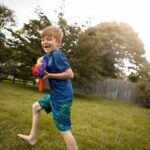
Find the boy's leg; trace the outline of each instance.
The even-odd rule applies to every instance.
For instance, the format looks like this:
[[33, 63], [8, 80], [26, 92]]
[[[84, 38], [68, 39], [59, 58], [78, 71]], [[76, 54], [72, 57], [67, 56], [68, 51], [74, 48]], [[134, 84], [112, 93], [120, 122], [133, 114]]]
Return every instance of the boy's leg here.
[[57, 127], [64, 139], [68, 150], [78, 150], [77, 144], [73, 135], [72, 134], [70, 128], [71, 130], [71, 117], [70, 119], [71, 113], [71, 107], [73, 98], [71, 96], [71, 98], [60, 100], [51, 101], [52, 103], [50, 104], [54, 107], [52, 107], [53, 114], [53, 118], [55, 123]]
[[72, 131], [67, 131], [65, 132], [60, 132], [62, 135], [64, 139], [67, 146], [68, 150], [78, 150], [77, 144], [74, 137], [71, 132]]
[[37, 140], [36, 138], [39, 125], [40, 119], [40, 110], [42, 109], [39, 103], [37, 102], [33, 104], [32, 111], [33, 116], [32, 117], [32, 127], [31, 131], [29, 135], [18, 134], [19, 137], [29, 142], [29, 144], [33, 145], [36, 144]]

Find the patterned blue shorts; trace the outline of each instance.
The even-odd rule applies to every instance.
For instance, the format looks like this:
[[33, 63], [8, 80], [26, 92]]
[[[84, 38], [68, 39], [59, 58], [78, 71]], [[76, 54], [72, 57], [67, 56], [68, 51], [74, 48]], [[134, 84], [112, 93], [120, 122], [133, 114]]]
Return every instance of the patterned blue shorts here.
[[52, 100], [50, 97], [50, 95], [46, 95], [48, 96], [45, 96], [38, 100], [39, 105], [40, 103], [41, 108], [45, 110], [48, 113], [53, 112], [53, 118], [55, 123], [57, 127], [60, 131], [67, 131], [71, 129], [71, 118], [70, 120], [71, 111], [70, 111], [73, 99], [73, 97], [67, 99], [59, 100]]

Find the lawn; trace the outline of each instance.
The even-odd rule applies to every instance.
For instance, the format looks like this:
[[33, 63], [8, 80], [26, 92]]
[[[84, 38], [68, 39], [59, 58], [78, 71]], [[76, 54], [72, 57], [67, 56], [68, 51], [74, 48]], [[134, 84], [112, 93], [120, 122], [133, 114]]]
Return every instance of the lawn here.
[[[122, 102], [95, 97], [79, 95], [75, 95], [74, 102], [72, 108], [72, 131], [76, 139], [78, 144], [79, 150], [150, 150], [150, 109], [147, 109], [132, 105], [122, 103]], [[34, 146], [29, 145], [24, 141], [17, 138], [17, 133], [21, 133], [26, 134], [30, 132], [32, 117], [32, 105], [37, 99], [49, 92], [39, 93], [35, 87], [31, 86], [27, 86], [20, 84], [14, 84], [7, 82], [0, 82], [0, 150], [62, 150], [66, 150], [64, 142], [61, 136], [57, 130], [53, 121], [52, 115], [46, 115], [44, 111], [42, 111], [41, 116], [41, 120], [40, 129], [38, 135], [38, 143]]]

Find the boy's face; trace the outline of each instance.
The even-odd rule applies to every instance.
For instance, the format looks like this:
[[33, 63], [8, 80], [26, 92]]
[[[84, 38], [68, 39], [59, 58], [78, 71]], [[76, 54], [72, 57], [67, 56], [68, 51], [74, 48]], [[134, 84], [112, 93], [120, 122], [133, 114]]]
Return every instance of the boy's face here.
[[43, 48], [45, 52], [46, 53], [50, 54], [51, 52], [58, 49], [60, 44], [58, 42], [54, 37], [46, 36], [45, 37], [41, 39], [41, 43]]

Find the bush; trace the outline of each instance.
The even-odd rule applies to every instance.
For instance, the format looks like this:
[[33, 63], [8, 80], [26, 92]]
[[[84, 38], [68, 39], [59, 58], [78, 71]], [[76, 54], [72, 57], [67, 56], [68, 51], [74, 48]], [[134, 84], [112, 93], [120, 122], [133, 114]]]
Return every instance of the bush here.
[[138, 82], [137, 85], [138, 89], [137, 87], [137, 102], [141, 105], [145, 107], [150, 108], [150, 82], [146, 81], [140, 81], [142, 82]]

